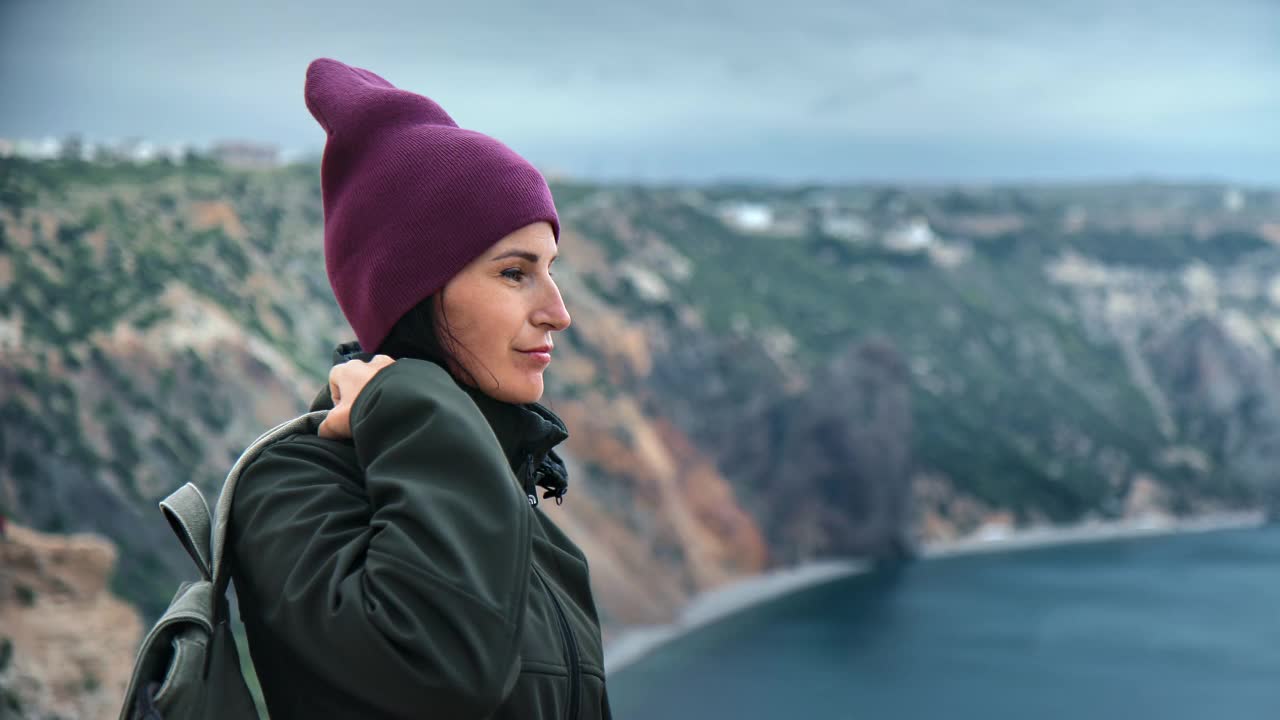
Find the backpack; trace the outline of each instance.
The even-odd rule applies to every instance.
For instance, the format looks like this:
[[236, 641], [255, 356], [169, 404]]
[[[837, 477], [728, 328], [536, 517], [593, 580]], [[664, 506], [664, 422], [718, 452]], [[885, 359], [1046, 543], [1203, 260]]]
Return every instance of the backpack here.
[[227, 475], [212, 520], [204, 496], [189, 482], [159, 503], [160, 509], [200, 572], [200, 579], [181, 584], [168, 607], [143, 640], [136, 658], [119, 720], [257, 720], [267, 716], [257, 708], [241, 670], [240, 657], [233, 637], [227, 595], [230, 573], [224, 553], [232, 500], [238, 479], [245, 468], [275, 441], [296, 433], [315, 434], [329, 411], [313, 411], [281, 424], [261, 435], [245, 450]]

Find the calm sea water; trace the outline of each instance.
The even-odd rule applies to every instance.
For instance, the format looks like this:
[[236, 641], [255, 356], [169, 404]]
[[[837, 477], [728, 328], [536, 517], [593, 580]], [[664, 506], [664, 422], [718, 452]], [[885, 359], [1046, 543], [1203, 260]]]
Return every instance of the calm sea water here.
[[863, 575], [828, 583], [750, 610], [690, 634], [609, 677], [614, 714], [622, 720], [872, 718], [1072, 719], [1280, 719], [1280, 527], [1119, 541], [922, 561], [894, 574]]

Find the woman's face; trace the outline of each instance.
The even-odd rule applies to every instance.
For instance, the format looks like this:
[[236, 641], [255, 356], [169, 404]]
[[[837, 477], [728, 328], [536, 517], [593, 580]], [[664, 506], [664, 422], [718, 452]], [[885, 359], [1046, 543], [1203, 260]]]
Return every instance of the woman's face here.
[[551, 361], [553, 333], [568, 328], [571, 320], [550, 270], [558, 250], [550, 223], [539, 221], [512, 232], [466, 266], [447, 283], [436, 306], [438, 328], [447, 327], [453, 338], [443, 337], [442, 342], [474, 380], [481, 391], [498, 400], [510, 403], [538, 402], [544, 391], [543, 372]]

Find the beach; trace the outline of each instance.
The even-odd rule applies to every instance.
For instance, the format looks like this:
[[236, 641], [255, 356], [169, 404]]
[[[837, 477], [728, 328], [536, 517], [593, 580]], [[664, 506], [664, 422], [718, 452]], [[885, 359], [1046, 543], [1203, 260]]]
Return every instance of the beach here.
[[[872, 564], [864, 559], [851, 558], [816, 561], [751, 576], [695, 596], [681, 611], [673, 623], [627, 628], [605, 647], [605, 673], [616, 672], [683, 635], [744, 610], [817, 585], [868, 571]], [[1104, 541], [1140, 537], [1258, 527], [1268, 522], [1266, 512], [1259, 510], [1208, 514], [1183, 518], [1152, 514], [1119, 520], [1097, 520], [1068, 525], [1013, 528], [1002, 526], [987, 526], [964, 538], [942, 542], [926, 542], [919, 547], [920, 560], [966, 554], [1009, 551], [1066, 544]]]

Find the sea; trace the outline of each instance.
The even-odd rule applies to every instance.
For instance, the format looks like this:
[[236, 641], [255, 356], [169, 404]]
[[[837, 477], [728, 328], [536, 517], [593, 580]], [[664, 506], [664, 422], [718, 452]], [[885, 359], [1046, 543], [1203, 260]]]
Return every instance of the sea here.
[[1280, 525], [939, 557], [826, 582], [747, 609], [685, 634], [610, 674], [608, 684], [615, 719], [625, 720], [788, 720], [866, 718], [1012, 720], [1139, 720], [1280, 720]]

